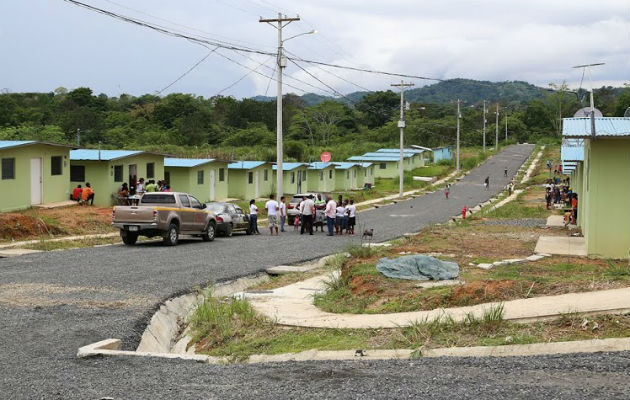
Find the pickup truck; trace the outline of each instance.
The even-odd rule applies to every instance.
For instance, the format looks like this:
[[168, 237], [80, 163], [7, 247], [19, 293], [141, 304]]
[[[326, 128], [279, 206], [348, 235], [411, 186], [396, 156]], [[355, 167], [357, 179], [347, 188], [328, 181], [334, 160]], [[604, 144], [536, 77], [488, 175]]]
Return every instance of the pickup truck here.
[[139, 235], [150, 237], [163, 236], [163, 244], [172, 246], [177, 245], [180, 234], [200, 236], [205, 242], [214, 240], [216, 233], [216, 219], [214, 213], [206, 209], [206, 205], [200, 202], [194, 197], [186, 193], [176, 192], [150, 192], [144, 194], [139, 200], [138, 205], [126, 206], [114, 206], [112, 213], [112, 225], [120, 230], [122, 241], [127, 245], [134, 245]]

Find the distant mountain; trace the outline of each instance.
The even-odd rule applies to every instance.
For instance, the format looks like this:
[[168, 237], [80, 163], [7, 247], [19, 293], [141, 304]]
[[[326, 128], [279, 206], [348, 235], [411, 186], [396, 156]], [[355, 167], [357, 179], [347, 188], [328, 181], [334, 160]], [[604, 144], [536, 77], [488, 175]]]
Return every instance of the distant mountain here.
[[[479, 81], [467, 79], [452, 79], [406, 91], [406, 97], [410, 102], [447, 104], [458, 98], [470, 104], [475, 104], [485, 100], [490, 102], [499, 101], [506, 103], [525, 103], [535, 98], [543, 97], [547, 90], [523, 81], [509, 81], [501, 82]], [[336, 97], [324, 96], [312, 93], [308, 93], [301, 96], [307, 105], [315, 105], [327, 100], [339, 101], [348, 104], [354, 104], [369, 92], [360, 91], [348, 94], [344, 97]], [[256, 96], [251, 98], [260, 101], [275, 101], [275, 97], [263, 96]]]

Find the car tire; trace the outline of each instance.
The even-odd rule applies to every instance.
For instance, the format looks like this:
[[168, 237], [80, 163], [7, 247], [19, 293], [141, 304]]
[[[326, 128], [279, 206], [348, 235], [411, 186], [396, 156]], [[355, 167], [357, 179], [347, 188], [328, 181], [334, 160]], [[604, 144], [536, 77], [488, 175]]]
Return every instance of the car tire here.
[[226, 229], [225, 236], [227, 237], [231, 237], [233, 234], [233, 228], [232, 224], [228, 224], [227, 228]]
[[207, 242], [212, 241], [215, 239], [216, 233], [216, 224], [214, 221], [210, 221], [207, 226], [205, 231], [201, 236], [203, 241]]
[[178, 240], [179, 234], [178, 225], [174, 223], [171, 223], [168, 228], [163, 238], [163, 244], [169, 246], [174, 246], [178, 244]]
[[248, 227], [246, 231], [245, 230], [246, 235], [252, 235], [253, 232], [251, 227], [252, 226]]
[[120, 234], [122, 240], [125, 245], [133, 245], [137, 242], [138, 236], [138, 234], [123, 230], [122, 231], [121, 229]]

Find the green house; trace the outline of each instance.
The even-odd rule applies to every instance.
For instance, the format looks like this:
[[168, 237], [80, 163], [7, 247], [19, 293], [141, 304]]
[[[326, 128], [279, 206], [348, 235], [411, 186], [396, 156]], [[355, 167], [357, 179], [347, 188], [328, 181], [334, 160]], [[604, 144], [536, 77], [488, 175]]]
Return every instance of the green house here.
[[248, 200], [254, 198], [266, 197], [275, 190], [274, 179], [271, 164], [263, 161], [236, 161], [228, 164], [228, 197]]
[[0, 188], [0, 212], [10, 211], [28, 208], [35, 205], [59, 202], [69, 200], [70, 194], [68, 184], [70, 170], [69, 159], [70, 146], [33, 141], [0, 141], [0, 167], [1, 171]]
[[218, 161], [214, 159], [195, 159], [173, 158], [165, 158], [164, 161], [165, 178], [173, 191], [184, 192], [191, 194], [203, 202], [225, 200], [228, 196], [228, 163], [223, 161]]
[[[288, 194], [294, 194], [305, 193], [309, 191], [308, 180], [307, 181], [308, 173], [308, 164], [296, 162], [283, 162], [283, 193]], [[274, 183], [275, 181], [277, 166], [273, 164], [274, 176]]]
[[70, 173], [69, 186], [71, 190], [79, 184], [90, 182], [95, 193], [94, 204], [100, 206], [106, 207], [117, 203], [118, 192], [123, 182], [127, 182], [132, 187], [140, 178], [144, 178], [145, 182], [152, 179], [156, 181], [165, 179], [164, 170], [164, 155], [141, 151], [121, 150], [109, 150], [79, 149], [70, 151]]
[[360, 163], [348, 162], [335, 162], [336, 167], [335, 169], [336, 173], [335, 182], [335, 190], [340, 191], [346, 191], [358, 188], [363, 186], [359, 182], [359, 178], [363, 173], [363, 168]]
[[[425, 150], [419, 149], [404, 149], [403, 152], [406, 157], [406, 161], [405, 170], [410, 170], [418, 168], [425, 166]], [[381, 153], [389, 155], [394, 155], [400, 157], [400, 149], [385, 148], [387, 149], [378, 149], [376, 153]]]
[[370, 162], [363, 162], [359, 163], [360, 169], [358, 173], [356, 185], [360, 188], [364, 187], [366, 183], [371, 184], [369, 185], [374, 185], [374, 164]]
[[[365, 155], [361, 156], [354, 156], [347, 159], [348, 161], [356, 163], [369, 162], [374, 164], [374, 173], [376, 178], [395, 178], [399, 176], [399, 155], [390, 155], [381, 153], [381, 155], [369, 156]], [[409, 164], [410, 157], [409, 155], [404, 160], [405, 164]], [[409, 170], [414, 169], [410, 164], [404, 170]], [[367, 153], [370, 154], [377, 154], [375, 153]]]
[[572, 184], [578, 195], [578, 223], [582, 228], [589, 256], [609, 258], [628, 258], [630, 253], [630, 118], [595, 117], [595, 136], [591, 131], [591, 122], [589, 118], [563, 118], [563, 136], [568, 139], [584, 139], [583, 162], [576, 160], [571, 174]]
[[309, 170], [307, 179], [309, 191], [313, 192], [326, 193], [335, 190], [335, 176], [336, 178], [335, 164], [328, 162], [314, 162], [309, 164]]

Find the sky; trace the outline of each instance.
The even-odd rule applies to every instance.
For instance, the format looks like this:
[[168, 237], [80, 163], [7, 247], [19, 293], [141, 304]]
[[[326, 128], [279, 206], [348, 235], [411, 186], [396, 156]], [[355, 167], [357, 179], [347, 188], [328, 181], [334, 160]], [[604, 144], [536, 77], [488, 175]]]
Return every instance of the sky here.
[[[565, 81], [572, 87], [579, 87], [583, 71], [570, 68], [575, 65], [598, 62], [607, 64], [591, 69], [594, 86], [608, 85], [621, 86], [630, 81], [630, 0], [443, 0], [439, 1], [417, 0], [291, 0], [80, 0], [91, 5], [164, 27], [170, 30], [272, 53], [277, 52], [277, 29], [257, 20], [277, 17], [278, 12], [302, 18], [284, 28], [284, 38], [315, 30], [317, 34], [307, 34], [285, 41], [286, 50], [299, 58], [355, 67], [441, 79], [462, 78], [494, 81], [521, 80], [545, 87]], [[110, 96], [151, 94], [190, 93], [206, 97], [221, 95], [239, 98], [276, 93], [275, 57], [271, 55], [245, 54], [222, 48], [209, 55], [209, 49], [181, 38], [172, 37], [75, 6], [63, 0], [1, 0], [0, 8], [0, 90], [7, 92], [49, 92], [59, 87], [71, 89], [86, 86]], [[284, 92], [334, 95], [361, 90], [386, 90], [401, 79], [396, 77], [289, 62], [284, 71]], [[436, 81], [405, 78], [418, 87]], [[176, 80], [203, 58], [206, 58], [181, 79]], [[582, 84], [588, 89], [588, 74]]]

